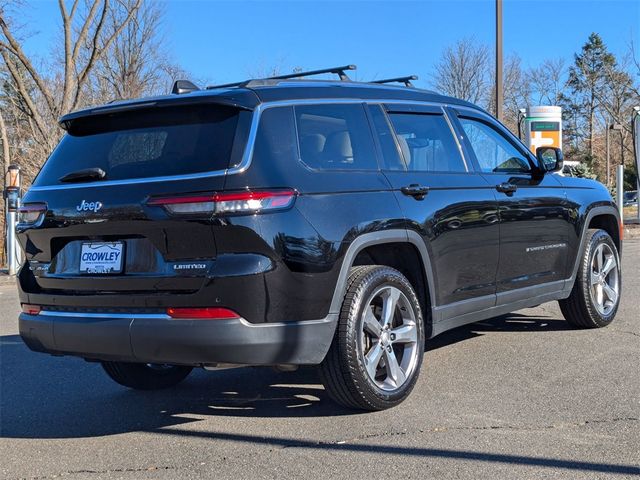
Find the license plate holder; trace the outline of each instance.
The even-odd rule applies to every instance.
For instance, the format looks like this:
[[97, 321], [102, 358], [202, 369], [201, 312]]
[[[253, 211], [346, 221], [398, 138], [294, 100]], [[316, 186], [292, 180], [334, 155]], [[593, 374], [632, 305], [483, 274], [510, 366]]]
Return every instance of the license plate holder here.
[[124, 242], [83, 242], [81, 246], [79, 268], [80, 274], [117, 274], [122, 273], [124, 262]]

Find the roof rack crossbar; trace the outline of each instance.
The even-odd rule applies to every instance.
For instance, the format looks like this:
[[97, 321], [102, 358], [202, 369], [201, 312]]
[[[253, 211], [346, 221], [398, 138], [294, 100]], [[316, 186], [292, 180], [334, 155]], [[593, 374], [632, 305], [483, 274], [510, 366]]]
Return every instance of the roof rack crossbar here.
[[372, 81], [371, 83], [381, 84], [392, 83], [404, 83], [408, 87], [414, 87], [412, 80], [418, 80], [418, 75], [408, 75], [410, 76], [396, 77], [387, 79], [379, 80]]
[[[353, 64], [316, 70], [301, 72], [297, 72], [289, 74], [268, 77], [258, 80], [278, 80], [291, 79], [330, 73], [338, 75], [341, 81], [350, 81], [350, 79], [345, 72], [351, 70], [356, 70], [357, 66]], [[217, 85], [207, 86], [206, 89], [223, 88], [240, 86], [245, 85], [252, 80], [245, 80], [243, 81]]]
[[351, 70], [356, 70], [357, 66], [352, 64], [343, 66], [309, 71], [304, 72], [300, 72], [283, 75], [273, 76], [268, 79], [290, 79], [294, 78], [312, 76], [316, 75], [329, 73], [338, 75], [341, 81], [349, 81], [350, 79], [345, 72]]

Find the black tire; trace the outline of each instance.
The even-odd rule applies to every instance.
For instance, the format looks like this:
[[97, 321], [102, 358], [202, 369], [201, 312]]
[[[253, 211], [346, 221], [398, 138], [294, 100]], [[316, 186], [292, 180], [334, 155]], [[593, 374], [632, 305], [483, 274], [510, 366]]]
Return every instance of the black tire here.
[[[398, 270], [383, 266], [359, 266], [351, 269], [335, 335], [331, 347], [319, 369], [320, 377], [330, 398], [336, 402], [349, 408], [373, 411], [394, 407], [407, 398], [418, 379], [424, 351], [424, 327], [422, 313], [418, 299], [409, 281]], [[378, 301], [378, 297], [371, 297], [381, 292], [396, 292], [397, 289], [402, 294], [396, 304], [399, 310], [394, 307], [393, 320], [388, 327], [382, 327], [385, 319], [375, 317], [375, 312], [384, 308], [385, 302], [380, 308], [372, 304]], [[363, 333], [365, 312], [367, 307], [381, 327], [377, 337]], [[367, 370], [365, 356], [365, 349], [370, 355], [375, 347], [382, 350], [380, 359], [369, 367], [382, 376], [387, 375], [383, 383], [375, 373], [373, 380]], [[385, 364], [392, 353], [405, 378], [397, 388], [389, 390], [399, 383], [389, 372], [396, 371]], [[415, 337], [415, 350], [413, 341], [396, 341], [395, 327], [412, 328], [414, 323], [416, 328], [410, 335]], [[400, 364], [407, 364], [406, 373]], [[405, 315], [412, 319], [406, 320]]]
[[152, 390], [168, 388], [173, 386], [179, 383], [187, 377], [191, 371], [193, 367], [169, 365], [157, 365], [138, 363], [112, 362], [102, 362], [102, 367], [110, 378], [119, 384], [133, 389], [146, 390]]
[[[589, 229], [586, 234], [585, 247], [582, 257], [578, 259], [580, 263], [574, 285], [569, 298], [559, 301], [561, 311], [565, 319], [574, 327], [583, 329], [590, 328], [599, 328], [607, 326], [614, 320], [620, 301], [622, 282], [620, 267], [620, 258], [615, 244], [610, 236], [606, 231], [598, 229]], [[606, 252], [610, 252], [615, 262], [615, 272], [610, 271], [602, 281], [613, 281], [612, 274], [617, 275], [617, 297], [614, 303], [612, 300], [604, 312], [594, 296], [593, 285], [591, 280], [594, 258], [601, 244]]]

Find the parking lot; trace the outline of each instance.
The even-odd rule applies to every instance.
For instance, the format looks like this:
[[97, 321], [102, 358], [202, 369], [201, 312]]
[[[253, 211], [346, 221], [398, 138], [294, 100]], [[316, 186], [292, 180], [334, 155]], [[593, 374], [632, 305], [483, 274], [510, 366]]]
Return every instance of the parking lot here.
[[313, 369], [307, 368], [289, 374], [269, 369], [247, 368], [213, 372], [195, 371], [186, 382], [171, 390], [146, 393], [127, 390], [109, 381], [99, 365], [72, 358], [58, 358], [30, 352], [17, 336], [17, 300], [14, 285], [0, 285], [0, 477], [9, 479], [100, 478], [338, 478], [599, 478], [633, 478], [640, 473], [640, 239], [625, 242], [623, 256], [623, 301], [614, 325], [602, 330], [571, 330], [553, 303], [457, 329], [428, 342], [424, 368], [410, 400], [392, 410], [375, 413], [358, 413], [337, 407], [327, 399]]

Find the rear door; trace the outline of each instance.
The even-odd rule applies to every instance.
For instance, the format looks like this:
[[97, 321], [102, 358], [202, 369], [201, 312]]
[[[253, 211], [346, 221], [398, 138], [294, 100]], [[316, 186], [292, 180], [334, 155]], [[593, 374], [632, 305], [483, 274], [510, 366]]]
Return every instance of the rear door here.
[[563, 187], [554, 175], [541, 173], [536, 167], [536, 160], [512, 134], [489, 116], [478, 111], [464, 108], [456, 108], [457, 118], [473, 160], [485, 179], [496, 191], [500, 217], [500, 258], [497, 279], [498, 285], [498, 304], [507, 303], [529, 297], [533, 292], [525, 287], [537, 287], [546, 283], [550, 290], [562, 288], [561, 282], [566, 278], [568, 238], [571, 219]]
[[406, 219], [408, 228], [419, 234], [424, 241], [431, 260], [435, 293], [437, 318], [451, 317], [495, 305], [495, 282], [499, 240], [497, 206], [493, 190], [482, 176], [473, 171], [472, 165], [467, 164], [442, 106], [390, 105], [370, 105], [370, 112], [384, 158], [385, 171]]

